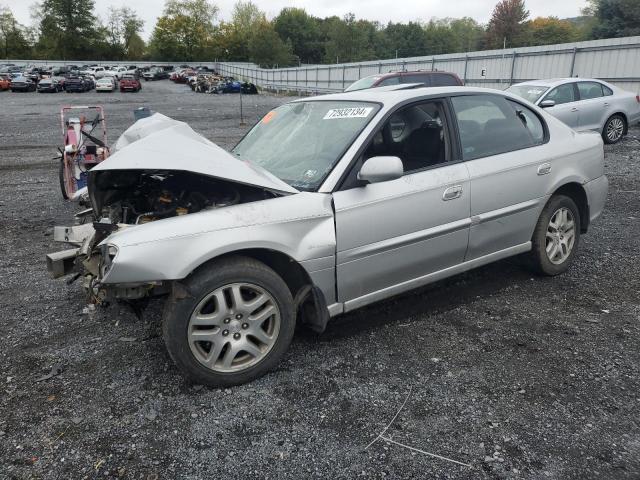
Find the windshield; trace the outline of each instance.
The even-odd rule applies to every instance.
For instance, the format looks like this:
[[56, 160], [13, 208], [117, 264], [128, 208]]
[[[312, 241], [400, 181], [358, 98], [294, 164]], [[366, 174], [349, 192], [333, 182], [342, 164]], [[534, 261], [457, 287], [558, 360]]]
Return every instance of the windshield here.
[[359, 90], [371, 88], [381, 77], [380, 75], [374, 75], [372, 76], [365, 77], [355, 82], [345, 89], [346, 92]]
[[311, 101], [286, 104], [268, 113], [245, 137], [232, 151], [238, 157], [263, 168], [298, 190], [312, 191], [317, 189], [346, 150], [378, 111], [380, 106], [373, 103], [342, 101]]
[[510, 87], [506, 91], [514, 94], [519, 96], [532, 103], [534, 103], [550, 88], [546, 86], [526, 85], [515, 85]]

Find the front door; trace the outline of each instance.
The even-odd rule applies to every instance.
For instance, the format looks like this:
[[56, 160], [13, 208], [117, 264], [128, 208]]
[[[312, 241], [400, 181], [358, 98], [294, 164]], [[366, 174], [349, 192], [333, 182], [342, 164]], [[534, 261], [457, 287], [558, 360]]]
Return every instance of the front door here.
[[541, 100], [553, 100], [556, 104], [552, 107], [547, 107], [546, 111], [572, 128], [577, 129], [580, 124], [580, 106], [578, 100], [577, 90], [574, 83], [567, 83], [554, 88]]
[[339, 301], [344, 302], [347, 310], [417, 285], [425, 275], [462, 263], [468, 242], [470, 202], [468, 173], [465, 163], [454, 163], [448, 117], [444, 101], [428, 101], [402, 108], [388, 120], [376, 135], [364, 154], [362, 160], [375, 156], [396, 156], [402, 159], [405, 173], [402, 178], [384, 182], [362, 185], [348, 179], [344, 188], [334, 194], [337, 244], [337, 284]]

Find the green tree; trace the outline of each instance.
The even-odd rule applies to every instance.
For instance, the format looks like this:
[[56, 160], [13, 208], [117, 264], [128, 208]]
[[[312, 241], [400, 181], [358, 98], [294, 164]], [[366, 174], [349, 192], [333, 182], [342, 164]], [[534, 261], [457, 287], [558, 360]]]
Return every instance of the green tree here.
[[501, 0], [495, 7], [488, 25], [487, 32], [487, 42], [490, 48], [502, 48], [504, 43], [508, 47], [514, 47], [523, 45], [523, 23], [529, 18], [529, 12], [526, 8], [524, 0]]
[[425, 54], [431, 55], [451, 53], [460, 50], [456, 48], [457, 39], [451, 27], [448, 19], [431, 19], [425, 27], [425, 39], [426, 49]]
[[132, 40], [138, 44], [134, 48], [140, 48], [139, 42], [143, 39], [140, 36], [144, 23], [138, 16], [135, 11], [128, 7], [123, 7], [119, 8], [113, 7], [109, 7], [109, 14], [106, 26], [107, 30], [107, 35], [113, 47], [115, 56], [120, 59], [130, 58], [129, 51]]
[[464, 17], [457, 19], [448, 19], [448, 23], [453, 35], [454, 44], [452, 50], [454, 52], [467, 52], [480, 50], [484, 48], [485, 36], [485, 28], [476, 21], [469, 17]]
[[39, 18], [40, 18], [39, 33], [40, 47], [48, 58], [73, 59], [81, 60], [89, 58], [93, 52], [95, 40], [98, 36], [98, 28], [96, 18], [93, 13], [95, 6], [93, 0], [44, 0], [40, 6]]
[[323, 53], [323, 41], [318, 19], [308, 14], [304, 9], [292, 7], [288, 7], [281, 10], [278, 16], [274, 18], [273, 23], [274, 28], [282, 40], [291, 42], [293, 52], [302, 63], [318, 63], [322, 61]]
[[2, 58], [27, 58], [30, 54], [30, 46], [28, 42], [25, 27], [18, 23], [15, 18], [12, 11], [8, 7], [0, 6], [0, 52], [2, 52]]
[[232, 25], [231, 33], [233, 40], [232, 46], [234, 53], [234, 59], [239, 60], [248, 60], [250, 56], [249, 42], [259, 26], [263, 28], [263, 22], [266, 22], [266, 15], [250, 0], [248, 1], [238, 1], [234, 6], [231, 23]]
[[253, 31], [248, 44], [249, 58], [252, 62], [264, 67], [281, 66], [286, 66], [291, 64], [293, 58], [291, 44], [283, 41], [278, 34], [271, 23], [264, 19], [253, 26]]
[[371, 43], [371, 39], [375, 32], [376, 26], [374, 23], [361, 20], [356, 20], [354, 14], [349, 13], [342, 19], [334, 16], [325, 19], [322, 23], [322, 27], [325, 38], [325, 56], [324, 60], [328, 63], [341, 62], [352, 62], [375, 58], [375, 49]]
[[596, 39], [603, 38], [610, 38], [640, 35], [640, 2], [637, 0], [589, 0], [589, 5], [584, 11], [585, 14], [595, 17], [596, 21], [592, 25], [591, 36]]
[[167, 0], [162, 16], [158, 18], [150, 40], [149, 47], [153, 57], [162, 60], [179, 60], [190, 61], [207, 59], [212, 44], [215, 31], [215, 22], [218, 12], [218, 7], [207, 0]]
[[426, 51], [426, 37], [424, 28], [419, 23], [411, 22], [407, 24], [390, 22], [384, 31], [384, 34], [388, 40], [389, 56], [408, 57], [424, 55]]

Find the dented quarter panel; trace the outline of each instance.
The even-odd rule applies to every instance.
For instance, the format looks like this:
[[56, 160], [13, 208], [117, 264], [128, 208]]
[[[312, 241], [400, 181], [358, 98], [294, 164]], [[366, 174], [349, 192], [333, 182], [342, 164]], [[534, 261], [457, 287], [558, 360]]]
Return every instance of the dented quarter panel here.
[[[331, 196], [327, 194], [305, 192], [297, 194], [170, 218], [122, 230], [109, 236], [103, 243], [115, 246], [118, 251], [111, 268], [101, 281], [105, 284], [132, 283], [183, 279], [205, 262], [221, 255], [242, 250], [259, 248], [273, 250], [286, 254], [298, 262], [311, 273], [333, 268], [336, 243]], [[326, 280], [323, 292], [333, 298], [332, 285], [328, 292], [324, 291], [328, 286]]]

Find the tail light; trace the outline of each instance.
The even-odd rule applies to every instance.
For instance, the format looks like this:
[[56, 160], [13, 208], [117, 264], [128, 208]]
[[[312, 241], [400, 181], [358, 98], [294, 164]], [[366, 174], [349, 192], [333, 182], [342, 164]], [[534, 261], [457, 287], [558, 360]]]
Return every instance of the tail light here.
[[639, 104], [640, 102], [640, 95], [636, 95], [636, 100]]

